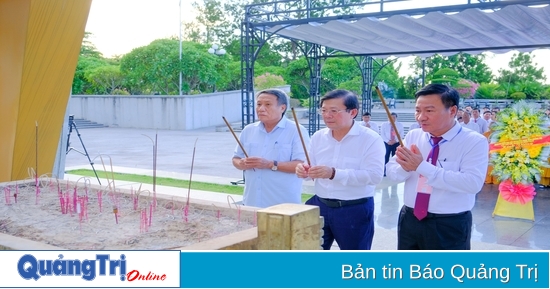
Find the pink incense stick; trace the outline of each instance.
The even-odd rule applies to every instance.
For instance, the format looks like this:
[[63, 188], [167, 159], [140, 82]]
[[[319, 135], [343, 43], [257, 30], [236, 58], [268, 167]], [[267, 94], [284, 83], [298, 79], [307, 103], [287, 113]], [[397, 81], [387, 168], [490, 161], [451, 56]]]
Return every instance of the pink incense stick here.
[[9, 187], [5, 187], [4, 189], [5, 197], [5, 201], [6, 205], [10, 205], [11, 196], [11, 192]]
[[76, 210], [77, 204], [77, 200], [78, 202], [77, 195], [77, 189], [76, 184], [73, 191], [73, 208], [75, 208]]
[[253, 227], [256, 227], [257, 221], [257, 211], [254, 211], [253, 218]]
[[240, 225], [241, 215], [241, 209], [239, 205], [238, 207], [238, 225]]
[[98, 191], [97, 195], [98, 201], [99, 212], [102, 213], [102, 191]]
[[149, 210], [149, 221], [148, 225], [150, 228], [152, 224], [153, 210], [153, 205], [151, 202]]
[[61, 195], [60, 200], [60, 204], [61, 212], [62, 214], [66, 214], [65, 209], [65, 201], [63, 197]]

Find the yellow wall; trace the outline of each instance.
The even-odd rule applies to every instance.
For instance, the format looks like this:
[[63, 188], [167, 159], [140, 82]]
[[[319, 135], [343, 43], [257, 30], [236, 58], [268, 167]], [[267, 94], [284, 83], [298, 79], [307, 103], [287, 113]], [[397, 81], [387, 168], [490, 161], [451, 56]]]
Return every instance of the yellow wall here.
[[38, 175], [51, 173], [53, 166], [56, 152], [63, 125], [63, 120], [70, 94], [71, 85], [77, 62], [86, 23], [92, 0], [0, 0], [0, 162], [0, 182], [29, 178], [28, 170], [38, 168]]

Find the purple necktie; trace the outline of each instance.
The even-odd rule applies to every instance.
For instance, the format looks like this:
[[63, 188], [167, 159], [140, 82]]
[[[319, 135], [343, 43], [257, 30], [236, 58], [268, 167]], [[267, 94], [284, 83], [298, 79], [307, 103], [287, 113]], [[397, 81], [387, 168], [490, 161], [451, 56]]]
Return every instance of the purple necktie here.
[[[419, 192], [417, 192], [414, 209], [414, 214], [418, 220], [422, 220], [427, 216], [430, 194]], [[433, 143], [432, 148], [428, 156], [428, 161], [431, 161], [432, 165], [437, 165], [437, 163], [439, 152], [439, 142], [444, 138], [440, 137], [436, 137], [432, 136], [431, 139]]]

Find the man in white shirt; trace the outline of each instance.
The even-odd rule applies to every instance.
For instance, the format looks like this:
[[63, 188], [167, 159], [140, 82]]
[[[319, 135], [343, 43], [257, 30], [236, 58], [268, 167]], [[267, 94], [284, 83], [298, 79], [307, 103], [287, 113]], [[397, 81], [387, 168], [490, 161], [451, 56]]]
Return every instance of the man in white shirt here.
[[479, 125], [480, 127], [480, 131], [482, 134], [488, 131], [489, 130], [488, 125], [488, 124], [480, 115], [479, 109], [476, 108], [472, 110], [472, 114], [473, 122]]
[[488, 110], [483, 113], [483, 119], [487, 122], [489, 129], [492, 122], [492, 115], [491, 111]]
[[[381, 136], [385, 144], [386, 149], [385, 158], [385, 163], [388, 163], [390, 156], [395, 155], [396, 150], [399, 145], [399, 142], [395, 131], [389, 120], [388, 122], [383, 123], [381, 127]], [[403, 125], [399, 122], [397, 122], [397, 113], [392, 112], [391, 116], [397, 128], [397, 132], [402, 138], [404, 135], [404, 129]], [[384, 176], [387, 174], [384, 170]]]
[[375, 186], [383, 179], [383, 161], [384, 146], [381, 137], [372, 130], [358, 124], [354, 120], [358, 112], [359, 103], [356, 95], [346, 90], [335, 90], [327, 93], [320, 100], [320, 112], [327, 127], [316, 132], [311, 139], [310, 159], [312, 164], [303, 163], [296, 166], [296, 175], [300, 178], [310, 177], [315, 183], [315, 196], [308, 200], [305, 204], [318, 206], [324, 219], [323, 249], [329, 250], [334, 240], [342, 250], [370, 250], [374, 232], [374, 202]]
[[362, 116], [362, 122], [361, 120], [360, 124], [371, 129], [377, 133], [379, 134], [380, 133], [379, 130], [378, 125], [370, 120], [371, 119], [371, 115], [369, 112], [365, 112]]
[[481, 133], [481, 128], [478, 124], [474, 123], [471, 119], [470, 113], [466, 112], [464, 112], [462, 116], [463, 122], [459, 124], [461, 124], [464, 127], [468, 128], [479, 133]]
[[404, 145], [398, 148], [396, 154], [387, 165], [388, 177], [394, 181], [405, 181], [404, 190], [404, 205], [399, 216], [398, 225], [398, 250], [470, 250], [472, 219], [471, 209], [475, 206], [476, 194], [483, 188], [488, 162], [488, 142], [484, 136], [471, 130], [462, 128], [455, 118], [460, 97], [456, 89], [440, 84], [429, 84], [416, 93], [416, 119], [421, 122], [422, 130], [412, 130], [405, 138]]

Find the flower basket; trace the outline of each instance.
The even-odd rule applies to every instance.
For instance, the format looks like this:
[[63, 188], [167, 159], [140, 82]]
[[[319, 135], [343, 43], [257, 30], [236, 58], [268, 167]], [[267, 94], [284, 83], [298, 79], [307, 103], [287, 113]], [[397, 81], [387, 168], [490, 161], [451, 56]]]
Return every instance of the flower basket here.
[[534, 181], [540, 181], [544, 166], [548, 166], [548, 154], [549, 150], [546, 146], [550, 143], [546, 122], [542, 112], [522, 100], [499, 113], [497, 122], [492, 127], [493, 132], [490, 137], [490, 162], [493, 168], [491, 174], [497, 178], [500, 183], [499, 188], [499, 194], [493, 215], [520, 218], [534, 220], [532, 201], [536, 194], [534, 186]]

